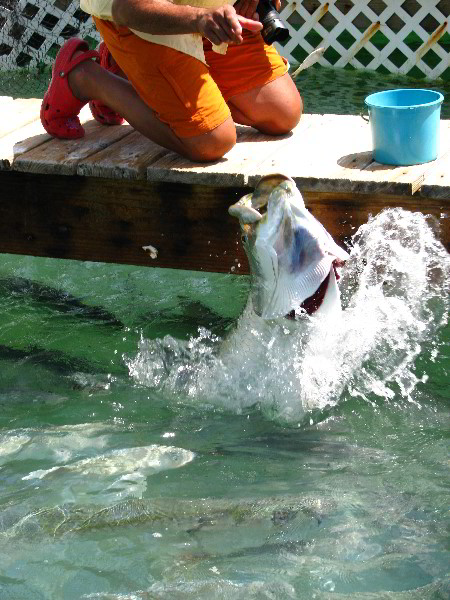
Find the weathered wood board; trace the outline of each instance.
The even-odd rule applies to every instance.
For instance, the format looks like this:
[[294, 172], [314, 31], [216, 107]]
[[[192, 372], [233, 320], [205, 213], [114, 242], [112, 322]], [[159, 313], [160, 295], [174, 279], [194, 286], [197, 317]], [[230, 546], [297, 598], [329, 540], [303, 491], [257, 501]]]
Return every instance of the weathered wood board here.
[[[0, 184], [2, 196], [10, 201], [0, 201], [0, 248], [2, 252], [64, 258], [197, 270], [228, 272], [238, 263], [245, 265], [246, 261], [239, 241], [240, 235], [237, 221], [228, 215], [227, 208], [235, 199], [247, 192], [245, 188], [219, 188], [178, 184], [150, 183], [144, 180], [117, 180], [94, 177], [37, 174], [0, 171]], [[153, 245], [158, 251], [158, 257], [153, 260], [143, 246]], [[17, 195], [18, 185], [22, 192]]]
[[[303, 194], [307, 206], [338, 241], [347, 245], [358, 227], [386, 206], [398, 206], [432, 215], [440, 222], [443, 242], [450, 248], [450, 121], [441, 121], [441, 153], [436, 161], [411, 167], [396, 167], [377, 164], [372, 158], [370, 126], [359, 116], [304, 115], [298, 127], [290, 135], [275, 137], [263, 135], [248, 127], [238, 126], [238, 143], [223, 159], [210, 164], [196, 164], [160, 147], [142, 136], [128, 125], [104, 127], [93, 120], [87, 106], [80, 115], [87, 134], [82, 140], [54, 140], [45, 133], [39, 120], [39, 99], [29, 103], [0, 97], [0, 103], [13, 112], [17, 106], [13, 130], [6, 126], [0, 132], [0, 252], [222, 272], [247, 272], [247, 263], [239, 241], [239, 224], [227, 214], [228, 206], [253, 187], [262, 175], [280, 170], [294, 178]], [[158, 249], [158, 256], [153, 261], [143, 247], [150, 245]]]
[[168, 154], [168, 151], [146, 138], [136, 131], [132, 130], [130, 134], [113, 144], [98, 152], [79, 161], [77, 168], [77, 174], [84, 176], [90, 176], [103, 177], [115, 179], [140, 179], [145, 180], [147, 177], [147, 166]]
[[148, 167], [148, 181], [164, 181], [208, 184], [213, 185], [255, 185], [261, 175], [273, 172], [282, 172], [290, 175], [302, 188], [325, 192], [339, 191], [343, 193], [347, 192], [410, 195], [418, 191], [429, 174], [446, 166], [450, 177], [450, 121], [441, 121], [441, 146], [437, 160], [426, 164], [403, 167], [383, 165], [373, 161], [370, 125], [359, 116], [345, 115], [308, 115], [303, 115], [299, 125], [291, 134], [277, 138], [262, 135], [249, 128], [238, 127], [238, 142], [229, 154], [220, 161], [209, 165], [195, 164], [171, 153]]
[[11, 100], [10, 97], [1, 97], [4, 98], [0, 105], [3, 115], [8, 117], [0, 119], [0, 138], [18, 129], [31, 122], [39, 119], [39, 113], [41, 101], [37, 99], [21, 99]]
[[420, 190], [420, 195], [426, 198], [447, 199], [447, 203], [450, 196], [450, 161], [447, 154], [447, 160], [439, 164], [426, 175]]
[[[97, 177], [89, 177], [35, 174], [1, 171], [0, 176], [2, 198], [14, 198], [14, 201], [0, 202], [0, 248], [2, 252], [82, 260], [90, 260], [203, 271], [248, 273], [248, 265], [240, 243], [240, 229], [236, 220], [228, 215], [227, 207], [251, 189], [242, 187], [218, 187], [169, 183], [153, 183], [142, 180], [116, 180]], [[347, 245], [359, 226], [367, 221], [369, 214], [375, 215], [387, 206], [405, 205], [405, 197], [375, 195], [310, 192], [303, 190], [306, 206], [326, 227], [333, 237], [343, 245]], [[441, 217], [446, 205], [440, 201], [427, 199], [427, 213], [434, 215], [440, 222], [447, 247], [450, 251], [450, 219]], [[423, 209], [424, 198], [414, 196], [409, 198], [406, 207], [414, 211]], [[153, 261], [143, 247], [153, 245], [159, 253]], [[18, 185], [22, 193], [17, 194]]]
[[16, 157], [13, 164], [14, 170], [25, 172], [53, 175], [57, 174], [72, 175], [76, 173], [80, 161], [106, 148], [116, 141], [120, 140], [131, 133], [132, 129], [126, 125], [114, 127], [104, 127], [92, 119], [83, 125], [86, 133], [82, 143], [78, 140], [63, 140], [52, 138], [46, 142]]
[[198, 184], [224, 186], [244, 186], [248, 184], [249, 173], [253, 172], [259, 164], [278, 154], [282, 148], [289, 147], [291, 152], [297, 143], [311, 126], [313, 119], [305, 118], [292, 133], [284, 136], [275, 137], [262, 134], [249, 127], [237, 126], [237, 142], [235, 146], [223, 159], [209, 164], [193, 163], [172, 152], [147, 167], [147, 177], [149, 181], [166, 181], [177, 183]]

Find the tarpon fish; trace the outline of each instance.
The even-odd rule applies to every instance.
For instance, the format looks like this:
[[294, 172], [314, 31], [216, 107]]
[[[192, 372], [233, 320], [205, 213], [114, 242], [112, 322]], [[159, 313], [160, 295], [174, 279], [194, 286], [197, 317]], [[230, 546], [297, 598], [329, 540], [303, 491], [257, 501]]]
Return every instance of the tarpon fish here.
[[43, 507], [29, 513], [21, 514], [20, 507], [15, 506], [3, 508], [0, 512], [0, 544], [2, 539], [48, 533], [54, 536], [72, 532], [133, 525], [156, 525], [167, 528], [171, 525], [176, 529], [193, 535], [201, 530], [228, 525], [238, 525], [242, 527], [246, 524], [264, 523], [275, 529], [282, 529], [294, 525], [318, 527], [329, 514], [336, 510], [336, 502], [332, 499], [323, 499], [313, 496], [303, 496], [284, 496], [253, 499], [199, 498], [194, 499], [166, 498], [143, 499], [131, 498], [108, 505], [86, 504], [82, 503], [77, 505], [71, 503], [59, 506]]
[[340, 310], [340, 298], [337, 282], [339, 278], [338, 268], [349, 258], [348, 253], [337, 245], [319, 221], [306, 209], [302, 196], [291, 178], [281, 174], [271, 174], [262, 178], [252, 193], [246, 195], [229, 208], [229, 213], [240, 220], [243, 244], [249, 261], [252, 282], [251, 297], [254, 312], [264, 319], [273, 319], [284, 316], [294, 318], [301, 315]]

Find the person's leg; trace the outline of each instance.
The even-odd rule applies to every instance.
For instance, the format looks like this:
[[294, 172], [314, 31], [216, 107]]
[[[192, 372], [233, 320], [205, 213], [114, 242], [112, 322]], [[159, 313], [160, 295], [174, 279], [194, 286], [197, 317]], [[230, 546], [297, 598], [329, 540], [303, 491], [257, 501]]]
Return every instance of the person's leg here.
[[206, 58], [212, 75], [229, 106], [235, 123], [253, 126], [260, 131], [273, 135], [285, 134], [292, 130], [300, 120], [303, 109], [303, 103], [300, 95], [288, 72], [287, 61], [280, 56], [274, 47], [264, 44], [261, 35], [244, 33], [244, 42], [240, 45], [230, 45], [226, 55], [219, 55], [213, 52], [208, 41], [204, 45]]
[[133, 127], [151, 140], [194, 161], [211, 161], [219, 159], [231, 149], [236, 141], [236, 129], [228, 106], [204, 63], [178, 51], [146, 41], [124, 28], [116, 28], [111, 22], [96, 20], [96, 24], [114, 59], [128, 79], [113, 74], [98, 63], [91, 60], [94, 55], [83, 41], [74, 38], [64, 44], [56, 60], [58, 68], [53, 70], [52, 80], [41, 107], [41, 121], [50, 134], [62, 138], [80, 138], [84, 133], [77, 116], [83, 104], [93, 100], [104, 105], [126, 119]]
[[[97, 121], [103, 125], [121, 125], [124, 121], [123, 117], [106, 105], [99, 101], [95, 100], [90, 100], [89, 105], [92, 115]], [[99, 61], [100, 66], [108, 71], [121, 77], [126, 79], [126, 76], [114, 60], [105, 43], [102, 41], [97, 50], [99, 57]]]
[[[95, 19], [96, 25], [114, 60], [127, 76], [131, 87], [116, 77], [115, 92], [102, 88], [100, 99], [124, 117], [133, 127], [155, 142], [192, 160], [201, 161], [218, 160], [236, 144], [236, 130], [228, 107], [219, 89], [210, 75], [207, 66], [197, 59], [167, 47], [151, 43], [132, 33], [127, 28], [117, 27], [110, 22]], [[122, 84], [120, 90], [116, 79]]]
[[110, 73], [92, 61], [85, 61], [73, 70], [68, 77], [69, 86], [76, 97], [84, 102], [94, 99], [103, 103], [124, 117], [128, 123], [145, 136], [156, 143], [185, 157], [197, 161], [210, 161], [219, 159], [234, 146], [236, 139], [236, 132], [231, 116], [211, 131], [185, 138], [177, 135], [171, 127], [159, 119], [154, 112], [140, 97], [130, 82], [126, 79]]
[[286, 74], [264, 85], [234, 96], [228, 100], [233, 119], [236, 123], [253, 126], [260, 131], [272, 135], [281, 135], [290, 132], [299, 122], [303, 109], [303, 102], [290, 76]]

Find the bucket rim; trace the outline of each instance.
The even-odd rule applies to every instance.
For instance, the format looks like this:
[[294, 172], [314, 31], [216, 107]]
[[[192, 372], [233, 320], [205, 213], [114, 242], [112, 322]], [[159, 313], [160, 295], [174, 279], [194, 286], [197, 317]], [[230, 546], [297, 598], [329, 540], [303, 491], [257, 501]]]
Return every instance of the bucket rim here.
[[[444, 96], [440, 91], [423, 88], [398, 88], [396, 89], [392, 89], [375, 92], [366, 97], [364, 101], [366, 105], [370, 108], [384, 109], [407, 110], [417, 108], [427, 107], [443, 103]], [[404, 106], [380, 106], [380, 105], [371, 103], [370, 100], [376, 96], [380, 96], [387, 93], [398, 92], [410, 92], [425, 92], [436, 95], [436, 99], [429, 102]]]

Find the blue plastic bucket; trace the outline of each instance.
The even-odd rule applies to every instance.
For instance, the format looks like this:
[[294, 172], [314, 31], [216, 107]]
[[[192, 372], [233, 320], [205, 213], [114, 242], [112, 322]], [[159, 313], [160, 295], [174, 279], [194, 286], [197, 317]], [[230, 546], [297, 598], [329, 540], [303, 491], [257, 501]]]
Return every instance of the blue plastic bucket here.
[[373, 152], [373, 159], [381, 164], [402, 165], [411, 165], [424, 163], [437, 159], [439, 147], [440, 111], [444, 97], [440, 92], [424, 89], [398, 89], [379, 92], [370, 95], [365, 99], [365, 103], [368, 107], [372, 134]]

